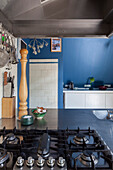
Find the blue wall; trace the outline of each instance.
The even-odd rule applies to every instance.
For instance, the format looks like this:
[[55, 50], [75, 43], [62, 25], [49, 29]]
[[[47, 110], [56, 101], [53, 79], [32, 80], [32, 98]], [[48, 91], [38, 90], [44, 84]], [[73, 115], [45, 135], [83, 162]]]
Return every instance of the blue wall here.
[[63, 76], [64, 84], [65, 84], [70, 80], [74, 82], [75, 86], [84, 86], [82, 85], [86, 83], [88, 77], [94, 77], [96, 81], [104, 81], [104, 83], [109, 83], [113, 84], [113, 39], [91, 38], [66, 38], [64, 39], [63, 40]]
[[[83, 86], [86, 82], [88, 78], [93, 76], [94, 77], [96, 81], [104, 81], [104, 83], [109, 83], [113, 84], [113, 38], [108, 39], [98, 38], [63, 38], [62, 41], [62, 52], [60, 53], [52, 53], [50, 50], [50, 39], [47, 40], [48, 44], [49, 43], [48, 47], [41, 49], [41, 53], [40, 53], [35, 56], [32, 52], [32, 50], [28, 48], [29, 53], [28, 54], [28, 60], [31, 59], [58, 59], [58, 106], [59, 108], [63, 108], [63, 81], [65, 85], [69, 80], [70, 80], [74, 82], [75, 86]], [[27, 64], [27, 73], [28, 91], [29, 89], [29, 64]], [[20, 82], [20, 78], [21, 72], [20, 73], [21, 68], [19, 62], [18, 69], [18, 83]], [[23, 39], [25, 40], [28, 45], [30, 41], [30, 39]], [[29, 97], [28, 99], [28, 107], [29, 105]], [[18, 89], [19, 91], [19, 86]]]

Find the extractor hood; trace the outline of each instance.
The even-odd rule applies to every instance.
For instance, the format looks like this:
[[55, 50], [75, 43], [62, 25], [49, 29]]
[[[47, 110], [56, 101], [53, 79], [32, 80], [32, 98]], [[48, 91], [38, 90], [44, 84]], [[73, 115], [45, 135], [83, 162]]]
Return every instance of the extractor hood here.
[[113, 0], [17, 0], [4, 0], [0, 5], [0, 20], [9, 31], [15, 35], [13, 36], [20, 37], [28, 38], [35, 37], [53, 37], [57, 36], [64, 37], [95, 36], [101, 36], [105, 35], [107, 36], [112, 32], [113, 24], [112, 26], [113, 16]]

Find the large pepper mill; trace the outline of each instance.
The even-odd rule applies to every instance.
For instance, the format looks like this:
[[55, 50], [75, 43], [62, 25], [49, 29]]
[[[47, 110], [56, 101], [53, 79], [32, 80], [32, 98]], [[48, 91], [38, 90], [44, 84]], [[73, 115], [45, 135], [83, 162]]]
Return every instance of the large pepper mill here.
[[27, 102], [26, 102], [28, 95], [27, 83], [26, 76], [26, 68], [27, 58], [28, 50], [26, 49], [22, 49], [21, 51], [20, 49], [21, 59], [20, 58], [21, 66], [21, 78], [19, 92], [19, 100], [20, 98], [19, 107], [19, 118], [20, 120], [23, 115], [27, 115], [28, 114], [27, 109]]

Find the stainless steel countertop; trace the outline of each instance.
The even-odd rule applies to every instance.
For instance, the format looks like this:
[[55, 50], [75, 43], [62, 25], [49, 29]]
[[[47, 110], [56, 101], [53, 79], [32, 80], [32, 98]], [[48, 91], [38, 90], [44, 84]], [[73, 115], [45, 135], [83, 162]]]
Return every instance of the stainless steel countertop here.
[[[20, 129], [25, 129], [23, 128], [30, 129], [35, 129], [33, 128], [40, 129], [46, 129], [47, 126], [49, 130], [50, 129], [66, 129], [67, 127], [70, 129], [75, 129], [79, 127], [82, 129], [86, 129], [89, 127], [98, 131], [98, 132], [102, 137], [107, 144], [111, 149], [113, 152], [113, 122], [109, 120], [101, 119], [103, 120], [98, 119], [93, 113], [92, 110], [86, 109], [79, 110], [75, 109], [48, 109], [48, 111], [43, 120], [35, 120], [33, 125], [29, 126], [21, 126], [21, 125], [20, 121], [16, 120], [15, 118], [11, 119], [1, 119], [0, 122], [0, 129], [6, 126], [6, 128], [11, 129], [15, 127], [15, 126]], [[30, 112], [32, 111], [30, 110], [29, 110]]]

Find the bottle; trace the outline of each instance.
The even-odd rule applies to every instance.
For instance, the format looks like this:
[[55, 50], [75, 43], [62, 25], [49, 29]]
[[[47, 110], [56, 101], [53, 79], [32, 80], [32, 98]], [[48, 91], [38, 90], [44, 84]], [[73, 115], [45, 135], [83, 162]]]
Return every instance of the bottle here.
[[72, 91], [74, 88], [74, 84], [72, 80], [69, 85], [69, 87]]

